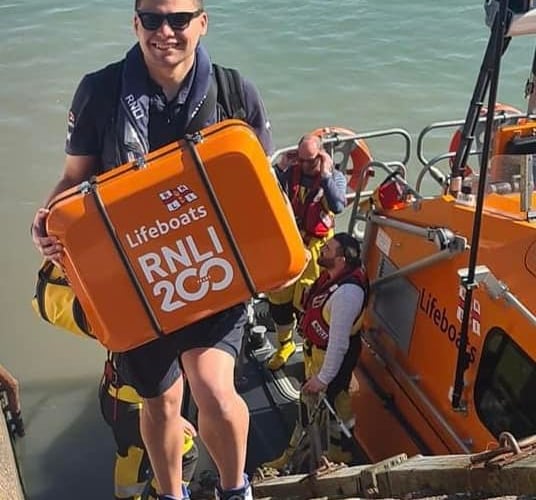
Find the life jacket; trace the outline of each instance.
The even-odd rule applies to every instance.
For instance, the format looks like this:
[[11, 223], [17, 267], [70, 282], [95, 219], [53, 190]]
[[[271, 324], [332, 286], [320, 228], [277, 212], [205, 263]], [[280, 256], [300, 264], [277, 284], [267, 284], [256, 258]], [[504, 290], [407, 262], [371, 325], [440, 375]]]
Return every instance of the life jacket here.
[[[110, 113], [97, 117], [97, 120], [105, 120], [96, 126], [100, 132], [102, 148], [100, 160], [101, 164], [101, 173], [107, 171], [147, 153], [145, 144], [149, 138], [142, 139], [135, 134], [130, 134], [131, 141], [127, 146], [122, 139], [126, 134], [127, 129], [132, 129], [132, 124], [126, 119], [119, 103], [124, 61], [111, 64], [102, 70], [103, 75], [98, 87], [100, 91], [102, 109], [111, 109]], [[220, 122], [227, 118], [246, 119], [246, 107], [240, 74], [237, 70], [212, 64], [212, 80], [207, 97], [196, 116], [188, 125], [185, 134], [192, 134], [205, 126], [210, 117], [215, 116], [215, 121]], [[114, 93], [104, 89], [115, 88]]]
[[303, 336], [307, 339], [314, 345], [322, 349], [326, 349], [328, 344], [330, 327], [329, 322], [330, 318], [328, 317], [324, 307], [331, 295], [343, 284], [354, 284], [364, 290], [364, 298], [361, 310], [355, 320], [352, 328], [351, 335], [357, 334], [360, 329], [364, 310], [368, 301], [369, 289], [367, 276], [363, 268], [359, 267], [338, 277], [334, 280], [331, 279], [327, 271], [324, 271], [304, 296], [303, 304], [305, 313], [302, 317], [300, 325]]
[[302, 184], [303, 175], [300, 165], [293, 165], [289, 181], [289, 195], [298, 227], [305, 238], [309, 237], [322, 238], [326, 237], [333, 228], [335, 224], [334, 214], [325, 206], [324, 192], [320, 185], [320, 176], [315, 177], [311, 186], [307, 187]]

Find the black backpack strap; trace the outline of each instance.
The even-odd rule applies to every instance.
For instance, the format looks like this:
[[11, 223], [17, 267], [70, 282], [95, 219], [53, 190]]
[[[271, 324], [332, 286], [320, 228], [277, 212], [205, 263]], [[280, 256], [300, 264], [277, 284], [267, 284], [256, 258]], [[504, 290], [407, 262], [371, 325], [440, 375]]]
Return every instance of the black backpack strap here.
[[234, 69], [223, 67], [213, 63], [213, 68], [218, 90], [217, 97], [217, 101], [223, 109], [227, 118], [234, 118], [243, 120], [246, 118], [245, 99], [242, 84], [242, 80], [238, 71]]
[[207, 121], [213, 115], [217, 100], [217, 93], [216, 82], [212, 80], [209, 86], [206, 97], [197, 113], [187, 127], [184, 134], [192, 134], [200, 130]]

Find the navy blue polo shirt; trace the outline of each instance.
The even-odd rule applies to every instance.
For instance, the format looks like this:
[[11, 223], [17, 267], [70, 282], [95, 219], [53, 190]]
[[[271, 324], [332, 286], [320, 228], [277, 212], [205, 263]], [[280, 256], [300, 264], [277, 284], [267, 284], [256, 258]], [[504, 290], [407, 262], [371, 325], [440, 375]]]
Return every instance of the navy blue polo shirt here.
[[176, 96], [169, 103], [161, 87], [148, 77], [149, 94], [150, 96], [149, 113], [149, 142], [151, 150], [157, 149], [176, 140], [177, 121], [180, 120], [180, 112], [188, 96], [192, 85], [195, 66], [188, 74], [183, 83]]
[[[65, 152], [71, 155], [89, 155], [100, 156], [102, 150], [103, 136], [106, 132], [106, 125], [112, 121], [112, 114], [116, 111], [116, 107], [105, 103], [111, 102], [110, 93], [117, 94], [117, 86], [105, 81], [107, 74], [105, 69], [93, 73], [87, 74], [80, 83], [73, 98], [68, 120], [68, 131]], [[177, 134], [178, 125], [177, 120], [182, 120], [181, 111], [190, 91], [193, 80], [194, 70], [188, 74], [174, 99], [168, 101], [160, 86], [148, 77], [148, 89], [150, 98], [149, 113], [149, 142], [151, 151], [178, 139]], [[246, 115], [245, 120], [255, 131], [267, 155], [271, 155], [274, 149], [272, 140], [271, 127], [260, 94], [252, 82], [241, 77]], [[216, 111], [214, 116], [210, 123], [216, 122]]]

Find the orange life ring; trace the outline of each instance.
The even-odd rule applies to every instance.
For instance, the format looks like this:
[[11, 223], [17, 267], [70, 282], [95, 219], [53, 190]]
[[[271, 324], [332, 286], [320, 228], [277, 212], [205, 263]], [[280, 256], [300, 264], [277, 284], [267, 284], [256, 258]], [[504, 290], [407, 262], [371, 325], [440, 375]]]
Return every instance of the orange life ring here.
[[[454, 153], [457, 151], [460, 146], [462, 139], [462, 134], [463, 124], [454, 133], [451, 138], [449, 145], [449, 152]], [[476, 126], [474, 135], [476, 144], [478, 150], [482, 150], [483, 140], [483, 136], [485, 129], [485, 121], [478, 121]], [[504, 114], [521, 114], [521, 111], [514, 107], [506, 104], [496, 103], [495, 108], [495, 115]], [[516, 124], [519, 120], [519, 118], [511, 118], [505, 120], [505, 124]], [[470, 175], [473, 170], [469, 165], [465, 165], [465, 175]], [[481, 110], [480, 114], [481, 118], [487, 114], [487, 108], [483, 107]], [[449, 159], [450, 168], [452, 170], [454, 162], [454, 156]]]
[[[364, 171], [373, 158], [367, 145], [363, 139], [357, 139], [353, 141], [355, 146], [349, 152], [349, 156], [352, 164], [351, 169], [347, 166], [344, 172], [347, 175], [349, 187], [354, 191], [361, 190], [365, 188], [368, 182], [370, 176], [370, 172], [364, 175]], [[319, 136], [323, 140], [339, 136], [344, 137], [353, 136], [357, 134], [349, 129], [338, 127], [325, 127], [316, 129], [308, 134]], [[358, 185], [363, 178], [361, 187]], [[336, 144], [334, 152], [337, 152], [337, 146]], [[339, 151], [344, 155], [346, 151]]]

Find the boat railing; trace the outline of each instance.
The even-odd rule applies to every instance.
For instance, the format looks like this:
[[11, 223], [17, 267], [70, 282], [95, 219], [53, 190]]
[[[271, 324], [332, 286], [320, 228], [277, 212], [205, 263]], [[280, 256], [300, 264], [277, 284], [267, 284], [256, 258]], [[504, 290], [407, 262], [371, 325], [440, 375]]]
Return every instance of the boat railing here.
[[[352, 142], [359, 140], [366, 140], [382, 138], [393, 136], [398, 136], [402, 138], [404, 145], [403, 152], [400, 158], [396, 158], [386, 163], [396, 163], [406, 165], [410, 159], [412, 146], [412, 140], [409, 132], [401, 128], [392, 128], [347, 135], [338, 134], [332, 137], [323, 138], [322, 142], [327, 151], [333, 156], [340, 149], [336, 146], [344, 146]], [[272, 165], [282, 155], [287, 152], [295, 150], [298, 146], [296, 143], [276, 150], [271, 157], [271, 161]], [[346, 164], [343, 164], [341, 170], [345, 172]], [[373, 159], [375, 156], [372, 147], [371, 152]], [[348, 160], [347, 154], [344, 160]], [[367, 140], [367, 145], [370, 143]]]
[[[340, 171], [347, 173], [348, 162], [350, 158], [351, 144], [359, 140], [366, 141], [367, 146], [376, 139], [383, 139], [387, 137], [400, 137], [403, 143], [403, 148], [400, 156], [388, 161], [379, 161], [374, 153], [374, 147], [369, 148], [374, 159], [361, 169], [360, 176], [357, 180], [358, 190], [354, 191], [349, 188], [346, 194], [347, 203], [353, 205], [350, 220], [355, 222], [355, 216], [360, 202], [372, 195], [372, 190], [363, 190], [360, 186], [365, 186], [367, 179], [375, 169], [383, 169], [387, 174], [391, 174], [394, 170], [399, 170], [401, 182], [405, 183], [409, 192], [413, 193], [418, 197], [418, 193], [406, 183], [407, 173], [406, 166], [411, 156], [412, 148], [412, 140], [408, 131], [401, 128], [393, 128], [389, 129], [383, 129], [353, 134], [344, 134], [338, 133], [331, 137], [323, 138], [322, 142], [326, 150], [333, 159]], [[284, 153], [296, 150], [298, 144], [293, 144], [276, 150], [271, 157], [272, 166]], [[336, 157], [338, 153], [342, 153], [342, 160], [338, 162]], [[355, 225], [351, 222], [349, 228]]]
[[[400, 162], [396, 161], [383, 162], [379, 161], [371, 161], [361, 175], [363, 177], [358, 184], [362, 185], [363, 179], [365, 175], [369, 175], [370, 170], [380, 169], [390, 177], [396, 173], [397, 181], [404, 188], [404, 192], [408, 195], [408, 199], [411, 199], [415, 206], [418, 207], [422, 199], [422, 195], [410, 185], [407, 179], [407, 169], [406, 165]], [[364, 222], [368, 220], [365, 214], [360, 212], [361, 203], [372, 195], [374, 191], [370, 190], [368, 191], [360, 191], [355, 193], [352, 203], [351, 212], [348, 224], [348, 233], [360, 238], [363, 238], [363, 232], [356, 229], [359, 221]]]
[[[429, 138], [429, 134], [434, 131], [446, 129], [453, 130], [452, 134], [449, 136], [451, 141], [456, 131], [460, 131], [464, 124], [464, 120], [451, 120], [449, 121], [435, 122], [422, 129], [417, 138], [416, 153], [417, 159], [424, 166], [419, 172], [416, 179], [416, 190], [420, 193], [424, 177], [428, 174], [438, 183], [443, 190], [447, 189], [450, 171], [447, 175], [440, 169], [436, 165], [444, 161], [455, 157], [456, 151], [443, 152], [429, 159], [425, 153], [425, 138]], [[515, 113], [499, 112], [494, 118], [494, 127], [497, 127], [505, 123], [513, 120], [527, 118], [527, 115], [523, 113]], [[473, 137], [473, 145], [469, 153], [470, 156], [477, 156], [481, 154], [481, 150], [478, 146], [478, 138]], [[485, 126], [486, 116], [482, 116], [477, 120], [481, 126]]]
[[[510, 290], [507, 284], [496, 277], [486, 265], [478, 265], [475, 269], [475, 282], [478, 284], [483, 284], [490, 297], [495, 300], [501, 299], [514, 308], [530, 322], [534, 326], [536, 326], [536, 317], [530, 309], [514, 294]], [[462, 283], [467, 278], [468, 272], [467, 268], [458, 269], [458, 274]]]
[[[390, 136], [400, 136], [403, 140], [405, 146], [403, 156], [396, 160], [392, 160], [403, 164], [407, 164], [411, 156], [412, 142], [411, 136], [407, 130], [400, 128], [392, 128], [390, 129], [383, 129], [359, 133], [353, 135], [343, 136], [339, 136], [325, 139], [323, 142], [324, 145], [336, 144], [358, 140], [362, 140], [382, 138]], [[372, 151], [372, 155], [374, 158], [374, 154]]]
[[[390, 227], [403, 232], [414, 235], [435, 244], [437, 248], [436, 252], [428, 256], [418, 259], [411, 263], [406, 265], [391, 273], [375, 279], [371, 281], [371, 290], [375, 290], [383, 285], [392, 281], [400, 277], [406, 276], [436, 264], [441, 261], [453, 258], [454, 256], [463, 252], [468, 248], [467, 239], [459, 235], [455, 234], [447, 227], [442, 227], [422, 226], [405, 222], [383, 215], [371, 213], [362, 216], [368, 223], [382, 227]], [[371, 242], [365, 237], [363, 247], [363, 254], [365, 259]]]

